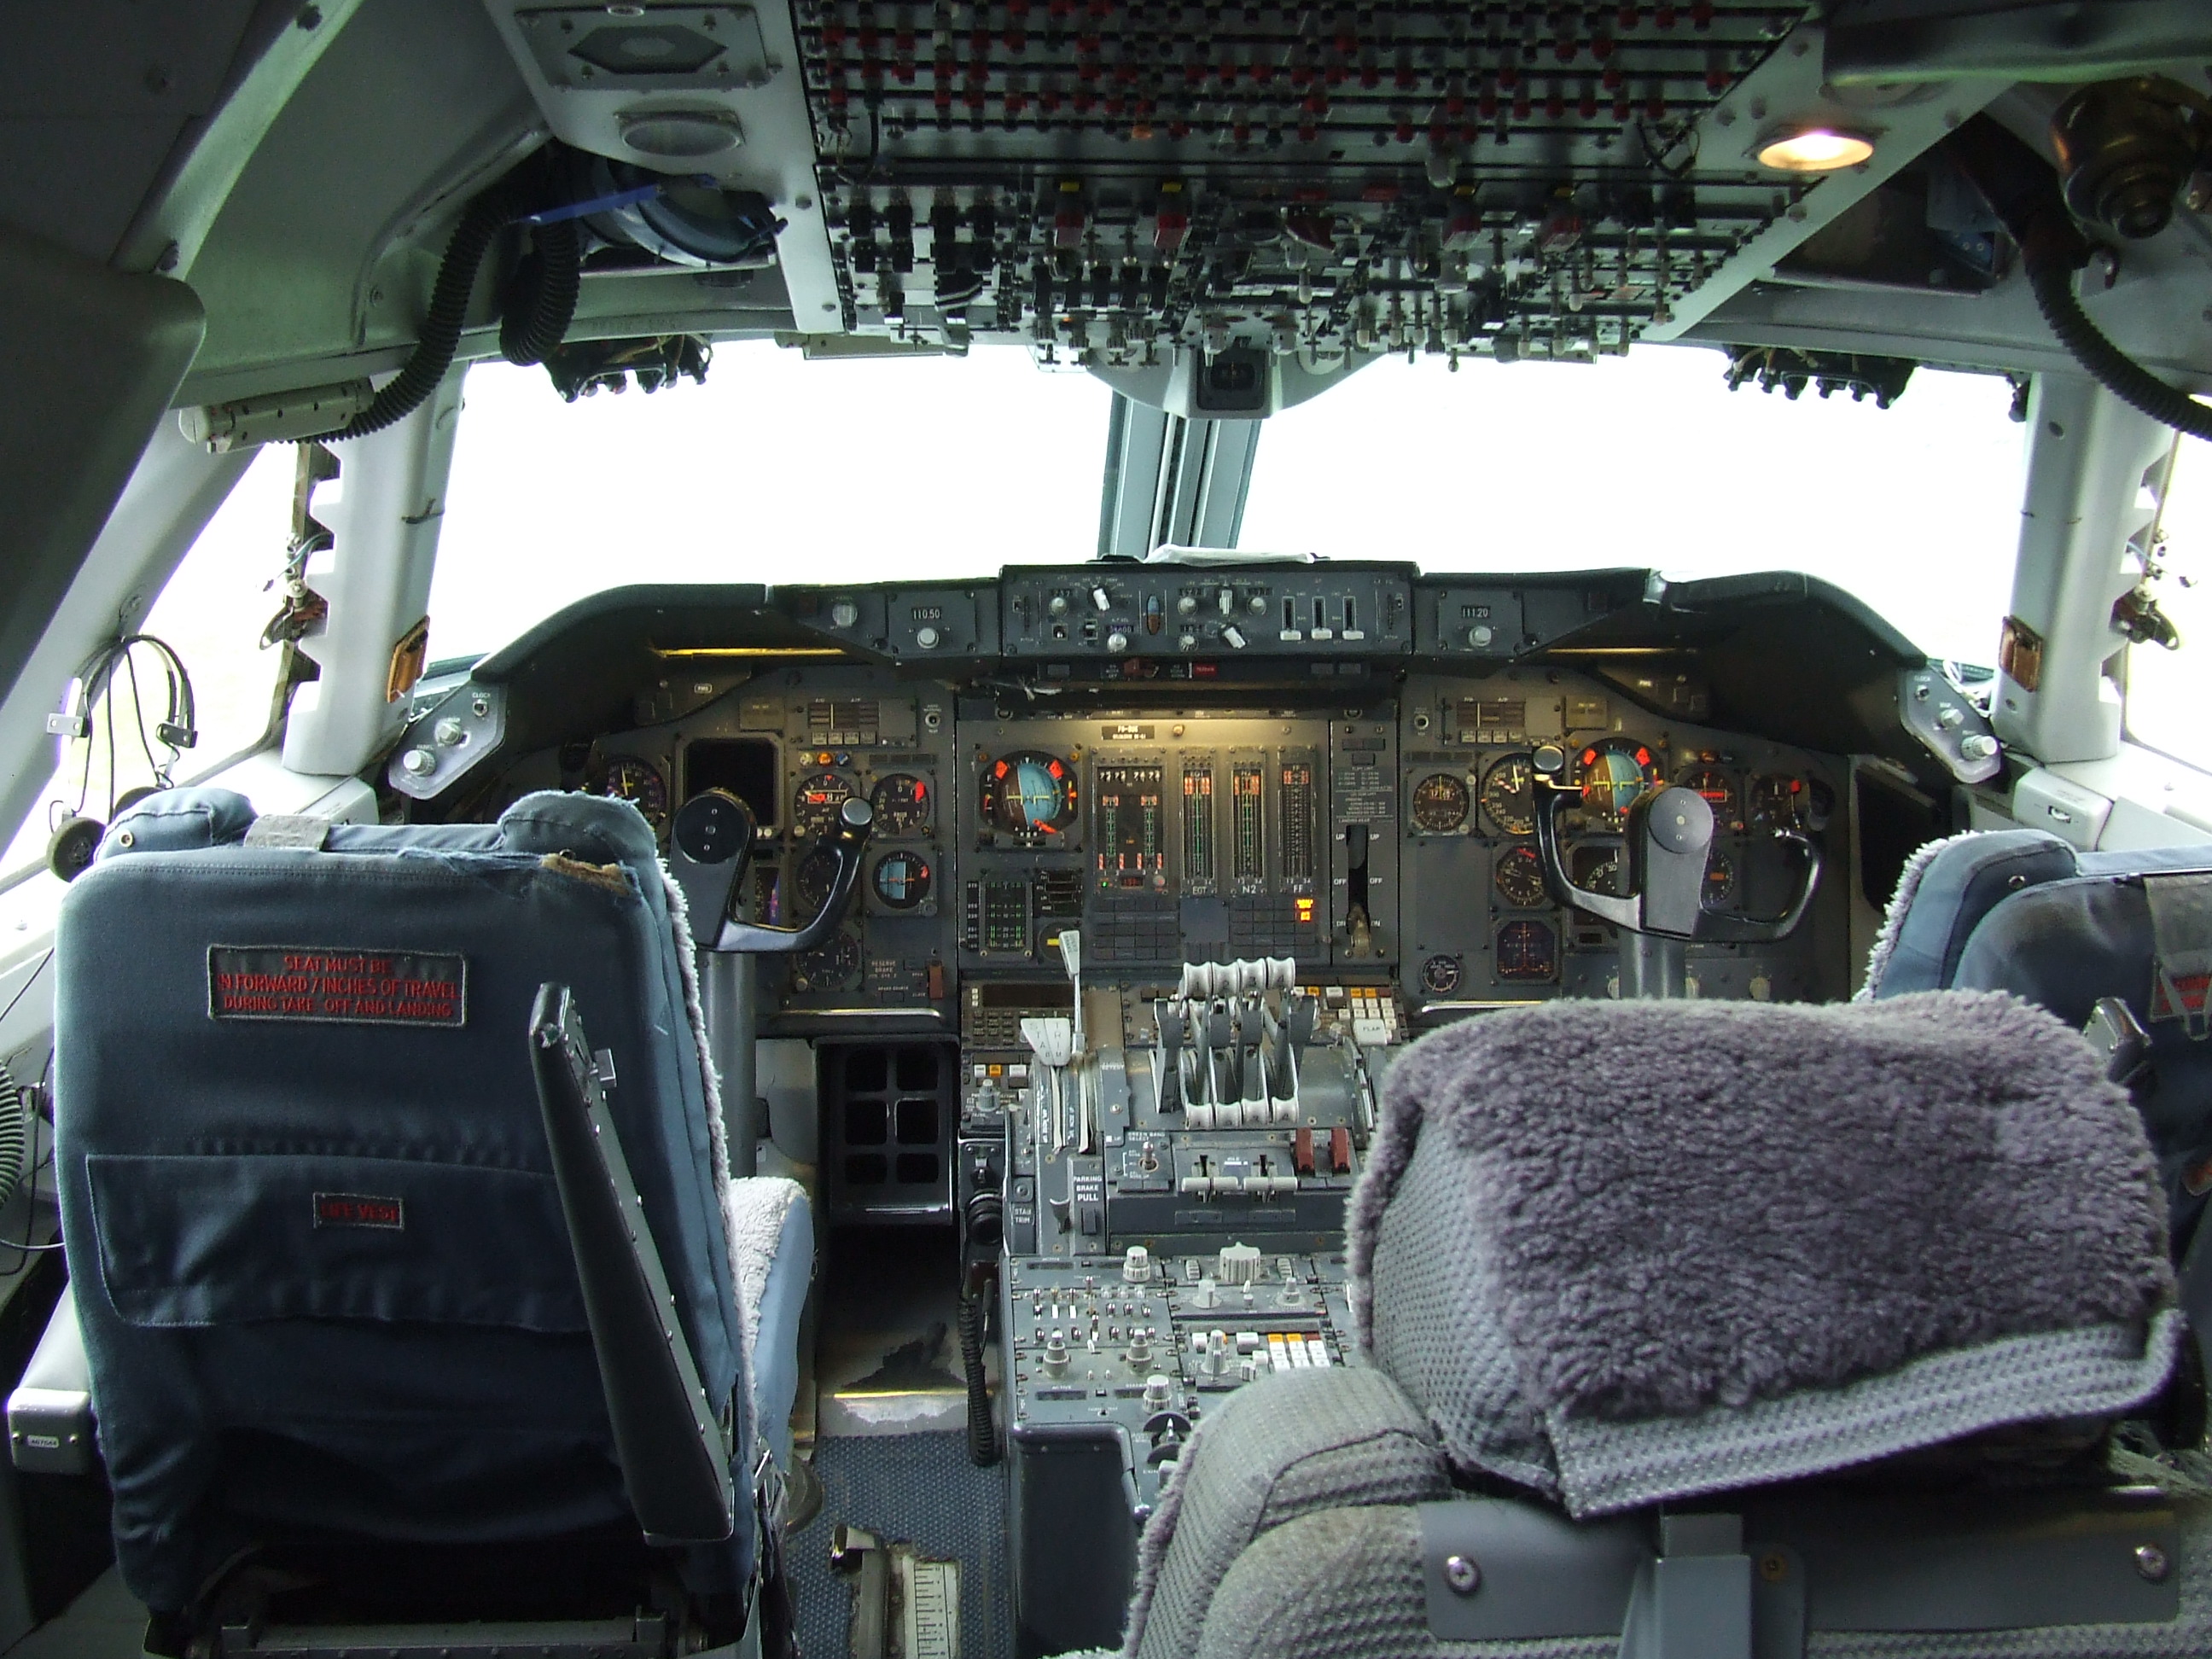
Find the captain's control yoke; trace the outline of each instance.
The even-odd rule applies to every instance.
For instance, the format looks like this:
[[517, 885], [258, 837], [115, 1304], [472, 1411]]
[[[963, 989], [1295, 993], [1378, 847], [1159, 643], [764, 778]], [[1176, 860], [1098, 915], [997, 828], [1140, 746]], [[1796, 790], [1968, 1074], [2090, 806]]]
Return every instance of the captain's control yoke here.
[[1581, 793], [1569, 779], [1566, 752], [1557, 744], [1544, 744], [1534, 753], [1536, 844], [1547, 885], [1554, 899], [1624, 929], [1630, 936], [1620, 953], [1620, 995], [1627, 999], [1679, 998], [1686, 994], [1685, 945], [1691, 940], [1730, 943], [1769, 943], [1789, 936], [1803, 920], [1822, 872], [1820, 854], [1809, 838], [1792, 826], [1771, 832], [1797, 854], [1802, 869], [1794, 899], [1781, 915], [1767, 919], [1709, 909], [1705, 902], [1707, 868], [1715, 829], [1711, 804], [1693, 789], [1671, 785], [1644, 793], [1630, 807], [1625, 825], [1627, 894], [1619, 896], [1575, 884], [1563, 855], [1559, 818]]
[[728, 913], [749, 863], [757, 826], [750, 809], [733, 793], [714, 788], [693, 796], [676, 811], [671, 824], [670, 869], [685, 898], [698, 951], [702, 994], [712, 1062], [719, 1073], [732, 1176], [756, 1175], [757, 1142], [756, 1058], [757, 957], [794, 954], [814, 949], [835, 933], [852, 900], [872, 823], [872, 807], [864, 798], [848, 799], [817, 849], [835, 860], [828, 895], [817, 915], [799, 927], [786, 928], [732, 919]]

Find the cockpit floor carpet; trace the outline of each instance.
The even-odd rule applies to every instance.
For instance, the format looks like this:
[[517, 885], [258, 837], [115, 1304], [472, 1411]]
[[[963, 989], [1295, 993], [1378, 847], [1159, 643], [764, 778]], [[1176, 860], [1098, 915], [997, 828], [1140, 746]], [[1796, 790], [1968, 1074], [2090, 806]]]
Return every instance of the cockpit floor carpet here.
[[812, 1465], [826, 1494], [820, 1514], [787, 1542], [788, 1558], [798, 1606], [803, 1659], [842, 1659], [847, 1653], [852, 1592], [848, 1582], [828, 1565], [831, 1534], [839, 1522], [866, 1529], [887, 1540], [908, 1541], [926, 1558], [957, 1559], [960, 1566], [961, 1659], [1012, 1659], [1011, 1570], [1006, 1544], [1004, 1468], [977, 1468], [969, 1460], [964, 1433], [927, 1433], [825, 1439], [815, 1447]]

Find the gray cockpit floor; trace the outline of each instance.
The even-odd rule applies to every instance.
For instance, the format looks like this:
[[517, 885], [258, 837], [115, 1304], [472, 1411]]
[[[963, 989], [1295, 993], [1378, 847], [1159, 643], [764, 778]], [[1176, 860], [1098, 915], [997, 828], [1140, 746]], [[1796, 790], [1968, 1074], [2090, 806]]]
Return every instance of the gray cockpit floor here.
[[144, 1609], [124, 1585], [118, 1571], [112, 1567], [82, 1593], [67, 1609], [6, 1650], [7, 1659], [141, 1659], [147, 1616]]
[[789, 1565], [798, 1604], [803, 1659], [842, 1659], [847, 1652], [851, 1596], [848, 1583], [828, 1567], [830, 1534], [839, 1522], [914, 1545], [924, 1556], [959, 1561], [963, 1659], [1010, 1659], [1012, 1644], [1011, 1587], [1006, 1540], [1003, 1468], [977, 1468], [969, 1461], [963, 1433], [924, 1434], [825, 1439], [813, 1453], [813, 1467], [825, 1490], [823, 1510], [789, 1544]]

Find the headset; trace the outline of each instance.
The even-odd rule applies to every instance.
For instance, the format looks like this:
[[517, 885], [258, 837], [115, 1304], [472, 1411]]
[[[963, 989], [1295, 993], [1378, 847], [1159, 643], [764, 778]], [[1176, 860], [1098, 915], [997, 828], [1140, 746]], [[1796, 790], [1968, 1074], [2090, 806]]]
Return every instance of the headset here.
[[[46, 861], [50, 871], [67, 882], [88, 867], [106, 829], [105, 822], [85, 813], [93, 758], [94, 708], [105, 698], [109, 709], [109, 818], [154, 790], [142, 787], [118, 794], [114, 787], [115, 679], [119, 672], [127, 678], [138, 722], [140, 740], [157, 788], [173, 787], [171, 770], [183, 750], [195, 746], [198, 737], [195, 696], [189, 673], [176, 650], [155, 635], [131, 632], [101, 644], [68, 683], [60, 709], [46, 718], [47, 732], [66, 740], [84, 740], [87, 746], [76, 809], [66, 810], [50, 838]], [[161, 660], [167, 685], [165, 716], [155, 725], [153, 737], [168, 750], [167, 760], [156, 759], [146, 734], [133, 651], [141, 646], [154, 651]]]

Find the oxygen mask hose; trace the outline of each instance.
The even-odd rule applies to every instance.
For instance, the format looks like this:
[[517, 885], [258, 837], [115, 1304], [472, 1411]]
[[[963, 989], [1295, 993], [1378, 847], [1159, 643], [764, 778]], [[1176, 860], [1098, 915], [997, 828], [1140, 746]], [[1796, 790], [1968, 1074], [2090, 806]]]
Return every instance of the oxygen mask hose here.
[[2063, 197], [2057, 173], [2044, 158], [1993, 119], [1981, 114], [1962, 125], [1949, 142], [1951, 151], [2021, 249], [2025, 274], [2039, 309], [2054, 333], [2086, 372], [2114, 395], [2150, 417], [2199, 439], [2212, 439], [2212, 409], [2161, 381], [2119, 350], [2087, 315], [2075, 290], [2075, 275], [2087, 263], [2092, 246], [2079, 228]]

